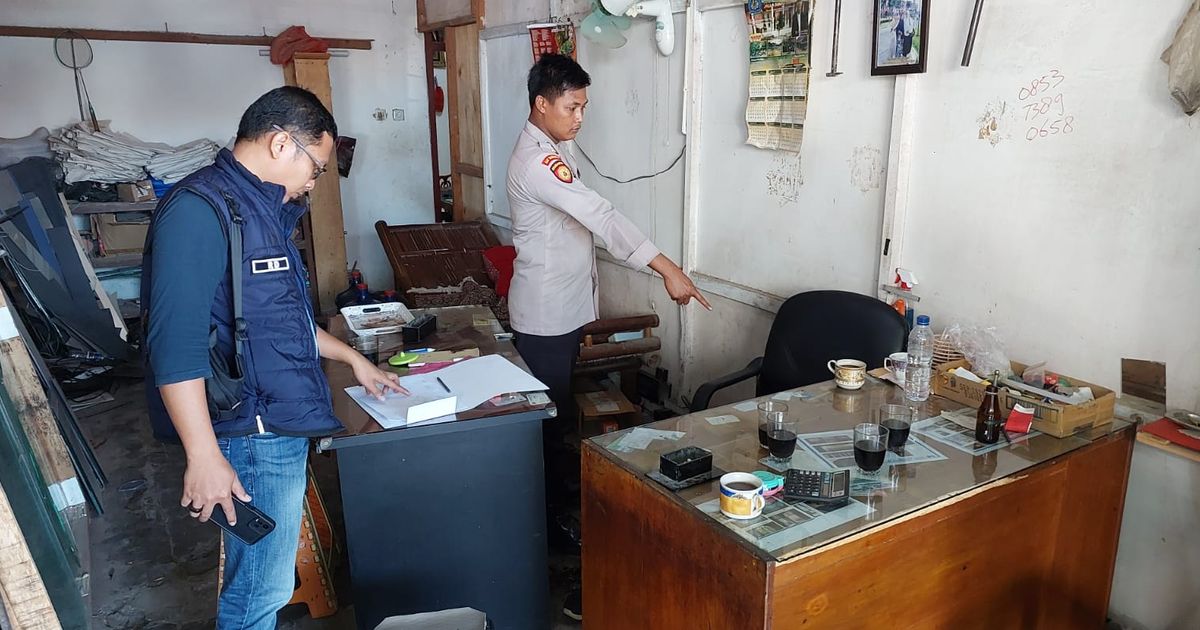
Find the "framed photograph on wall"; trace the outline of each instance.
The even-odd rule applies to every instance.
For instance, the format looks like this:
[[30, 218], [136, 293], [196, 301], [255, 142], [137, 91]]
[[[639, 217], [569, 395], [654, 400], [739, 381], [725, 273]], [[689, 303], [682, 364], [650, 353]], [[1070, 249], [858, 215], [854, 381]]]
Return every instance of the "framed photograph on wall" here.
[[888, 75], [925, 72], [928, 40], [927, 34], [930, 0], [874, 0], [874, 31], [872, 41], [872, 75]]

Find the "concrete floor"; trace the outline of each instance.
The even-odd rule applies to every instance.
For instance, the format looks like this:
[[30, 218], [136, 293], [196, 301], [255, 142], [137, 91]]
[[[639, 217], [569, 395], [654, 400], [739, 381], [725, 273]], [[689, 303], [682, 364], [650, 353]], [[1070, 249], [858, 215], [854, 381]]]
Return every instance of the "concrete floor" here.
[[[197, 523], [179, 506], [179, 494], [184, 465], [181, 447], [158, 444], [150, 434], [141, 384], [123, 386], [114, 392], [115, 401], [80, 413], [80, 422], [111, 482], [101, 493], [106, 512], [89, 520], [92, 565], [91, 596], [94, 628], [130, 630], [197, 630], [213, 628], [217, 593], [218, 530], [215, 526]], [[346, 566], [344, 561], [334, 581], [343, 607], [335, 617], [313, 621], [303, 606], [290, 607], [281, 612], [279, 628], [294, 630], [335, 630], [355, 628]], [[551, 557], [551, 595], [546, 628], [562, 630], [580, 627], [560, 613], [562, 600], [570, 586], [572, 572], [578, 572], [578, 557]], [[337, 496], [336, 467], [332, 459], [317, 456], [314, 466], [335, 523], [340, 520], [340, 500]]]

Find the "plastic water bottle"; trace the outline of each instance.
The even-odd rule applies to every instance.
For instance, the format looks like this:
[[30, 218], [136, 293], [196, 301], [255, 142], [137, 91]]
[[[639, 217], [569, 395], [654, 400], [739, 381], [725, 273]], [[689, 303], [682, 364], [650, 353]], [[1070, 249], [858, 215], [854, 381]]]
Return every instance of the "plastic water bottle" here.
[[930, 385], [934, 344], [934, 337], [930, 327], [930, 316], [922, 315], [917, 317], [915, 326], [910, 334], [908, 344], [908, 360], [905, 379], [905, 395], [908, 400], [920, 402], [928, 399], [930, 392]]

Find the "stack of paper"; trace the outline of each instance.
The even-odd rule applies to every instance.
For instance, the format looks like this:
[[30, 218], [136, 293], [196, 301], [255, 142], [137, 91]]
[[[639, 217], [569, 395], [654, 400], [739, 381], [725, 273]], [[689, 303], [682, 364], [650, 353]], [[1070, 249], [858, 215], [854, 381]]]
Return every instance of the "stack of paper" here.
[[436, 419], [440, 421], [453, 420], [452, 415], [476, 408], [491, 399], [502, 394], [544, 391], [547, 386], [500, 355], [488, 355], [481, 357], [468, 359], [434, 372], [402, 377], [399, 383], [411, 393], [407, 396], [391, 393], [387, 394], [384, 401], [379, 401], [367, 395], [361, 386], [347, 388], [346, 392], [385, 428], [393, 428]]
[[203, 138], [178, 147], [157, 143], [146, 143], [130, 135], [113, 131], [103, 122], [99, 131], [93, 131], [90, 126], [81, 123], [62, 129], [49, 139], [49, 145], [64, 168], [66, 182], [93, 181], [111, 183], [138, 181], [146, 178], [147, 174], [167, 183], [173, 183], [204, 166], [212, 164], [220, 146]]

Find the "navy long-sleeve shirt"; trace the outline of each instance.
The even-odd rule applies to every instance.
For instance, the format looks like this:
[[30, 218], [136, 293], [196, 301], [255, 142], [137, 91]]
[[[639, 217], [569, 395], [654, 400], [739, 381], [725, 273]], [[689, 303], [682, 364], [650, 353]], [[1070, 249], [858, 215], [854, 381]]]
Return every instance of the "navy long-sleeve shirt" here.
[[229, 265], [228, 240], [214, 208], [200, 196], [182, 189], [157, 211], [153, 228], [151, 302], [147, 338], [150, 365], [155, 386], [159, 386], [212, 376], [208, 348], [214, 294]]

